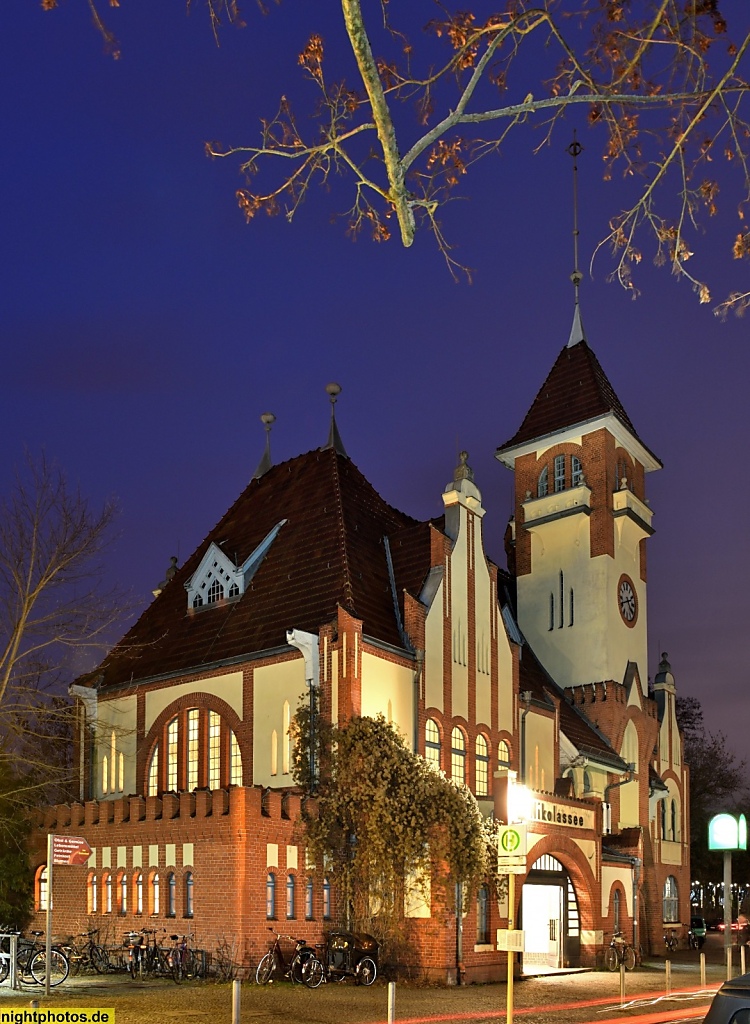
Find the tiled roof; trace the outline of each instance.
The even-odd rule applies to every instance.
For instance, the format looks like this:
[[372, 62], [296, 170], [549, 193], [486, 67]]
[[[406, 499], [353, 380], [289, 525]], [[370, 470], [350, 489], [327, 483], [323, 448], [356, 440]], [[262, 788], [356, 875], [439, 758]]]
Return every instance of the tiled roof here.
[[592, 349], [583, 340], [572, 346], [563, 348], [515, 435], [498, 448], [498, 452], [612, 412], [635, 438], [641, 441], [631, 421]]
[[[338, 604], [363, 621], [364, 634], [402, 649], [382, 536], [390, 536], [396, 588], [403, 615], [403, 589], [417, 595], [430, 564], [429, 523], [420, 523], [388, 505], [349, 459], [332, 449], [311, 451], [274, 467], [258, 479], [254, 479], [94, 674], [104, 687], [185, 670], [284, 646], [289, 627], [313, 632], [336, 617]], [[184, 584], [196, 570], [209, 544], [212, 540], [239, 566], [275, 526], [286, 519], [244, 594], [237, 600], [189, 611]]]

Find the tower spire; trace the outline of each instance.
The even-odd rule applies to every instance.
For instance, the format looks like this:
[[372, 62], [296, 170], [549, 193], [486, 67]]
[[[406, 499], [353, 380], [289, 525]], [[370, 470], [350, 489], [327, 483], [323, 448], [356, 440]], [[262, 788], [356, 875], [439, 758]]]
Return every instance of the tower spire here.
[[328, 438], [323, 450], [332, 449], [347, 458], [348, 456], [346, 451], [337, 426], [335, 415], [335, 404], [342, 389], [338, 383], [332, 382], [327, 385], [325, 390], [329, 396], [331, 407], [331, 419]]
[[571, 280], [574, 286], [575, 300], [573, 322], [567, 347], [572, 347], [582, 341], [586, 340], [581, 317], [579, 299], [579, 289], [583, 276], [578, 267], [578, 175], [577, 158], [584, 149], [577, 140], [575, 128], [572, 142], [566, 150], [573, 157], [573, 231], [574, 253], [574, 269], [571, 275]]
[[274, 414], [270, 413], [263, 413], [260, 418], [266, 433], [265, 449], [257, 468], [251, 480], [259, 479], [272, 468], [270, 445], [270, 434], [272, 426], [276, 418]]

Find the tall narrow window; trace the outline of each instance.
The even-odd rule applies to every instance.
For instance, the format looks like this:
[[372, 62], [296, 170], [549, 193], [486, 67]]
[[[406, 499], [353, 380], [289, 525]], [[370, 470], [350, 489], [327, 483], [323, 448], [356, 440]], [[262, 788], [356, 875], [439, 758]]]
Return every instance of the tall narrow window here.
[[570, 588], [569, 595], [569, 621], [568, 625], [571, 626], [574, 624], [575, 611], [574, 600], [574, 592], [573, 588]]
[[111, 914], [112, 910], [112, 878], [111, 873], [107, 873], [104, 880], [105, 900], [105, 913]]
[[158, 796], [159, 755], [158, 744], [154, 749], [149, 767], [148, 778], [148, 783], [147, 796]]
[[476, 943], [484, 945], [489, 944], [490, 940], [489, 921], [489, 909], [490, 903], [488, 885], [480, 885], [477, 895], [477, 928]]
[[134, 913], [140, 916], [143, 912], [143, 877], [142, 872], [138, 872], [134, 882], [135, 890], [135, 900]]
[[564, 575], [562, 569], [559, 574], [559, 604], [560, 608], [558, 628], [562, 628], [564, 624]]
[[283, 745], [282, 752], [282, 774], [289, 774], [290, 770], [291, 750], [291, 736], [290, 729], [291, 719], [289, 702], [285, 701], [283, 707], [283, 726], [282, 741]]
[[579, 458], [575, 456], [572, 456], [571, 461], [571, 486], [576, 487], [580, 486], [584, 483], [582, 464]]
[[670, 839], [673, 841], [677, 841], [676, 809], [676, 803], [673, 798], [670, 805]]
[[323, 881], [323, 915], [324, 919], [329, 920], [331, 919], [331, 888], [329, 879], [326, 876]]
[[128, 883], [127, 876], [124, 872], [119, 879], [119, 912], [123, 915], [127, 914], [128, 908]]
[[510, 766], [510, 750], [506, 741], [500, 740], [498, 743], [497, 757], [498, 769], [506, 768]]
[[466, 779], [466, 773], [465, 769], [466, 755], [465, 737], [460, 728], [454, 726], [451, 736], [451, 773], [453, 781], [459, 784], [464, 784]]
[[110, 791], [115, 792], [117, 787], [117, 759], [116, 738], [116, 734], [114, 730], [112, 730], [110, 738]]
[[48, 893], [48, 875], [47, 868], [45, 865], [38, 874], [38, 909], [47, 911]]
[[620, 894], [619, 890], [615, 890], [613, 897], [613, 931], [617, 934], [620, 930]]
[[314, 914], [314, 886], [312, 877], [308, 877], [306, 882], [305, 901], [305, 916], [306, 920], [313, 920]]
[[95, 872], [91, 872], [89, 877], [88, 894], [88, 914], [96, 914], [98, 911], [98, 880]]
[[295, 876], [291, 875], [287, 875], [286, 890], [286, 915], [287, 919], [293, 919], [295, 916]]
[[208, 782], [210, 790], [219, 789], [221, 784], [220, 761], [221, 720], [219, 714], [213, 711], [209, 711], [209, 749], [208, 768], [209, 778]]
[[677, 882], [675, 876], [668, 876], [665, 882], [663, 892], [663, 921], [666, 923], [674, 923], [679, 921], [679, 904]]
[[555, 621], [554, 592], [550, 592], [549, 601], [549, 623], [548, 630], [551, 631], [554, 629]]
[[537, 496], [541, 498], [547, 495], [549, 487], [548, 482], [548, 467], [545, 466], [541, 472], [538, 479]]
[[167, 790], [176, 792], [178, 788], [178, 720], [175, 716], [169, 723], [167, 727]]
[[554, 490], [556, 493], [565, 490], [565, 455], [557, 455], [554, 460]]
[[158, 872], [155, 872], [152, 877], [151, 882], [151, 913], [155, 916], [160, 913], [160, 880]]
[[199, 709], [195, 708], [189, 710], [187, 714], [187, 788], [190, 792], [198, 787], [199, 751], [199, 720], [200, 714]]
[[241, 753], [238, 741], [234, 732], [230, 730], [230, 784], [234, 786], [242, 786], [243, 782], [242, 761]]
[[108, 771], [109, 759], [107, 755], [104, 755], [102, 759], [102, 791], [105, 795], [108, 791], [109, 776]]
[[124, 792], [124, 755], [121, 750], [118, 754], [118, 792]]
[[486, 797], [489, 792], [489, 759], [488, 744], [486, 739], [481, 733], [476, 737], [475, 754], [475, 795], [478, 797]]
[[271, 735], [271, 761], [270, 772], [272, 776], [276, 776], [278, 773], [278, 735], [276, 730], [274, 729]]
[[425, 757], [428, 762], [438, 769], [440, 768], [441, 754], [440, 733], [436, 722], [432, 719], [428, 719], [425, 728]]
[[214, 579], [208, 591], [207, 598], [207, 603], [210, 604], [216, 603], [224, 598], [224, 587], [218, 579]]
[[194, 917], [194, 880], [192, 872], [187, 872], [185, 876], [185, 917], [190, 918]]
[[275, 885], [276, 881], [274, 872], [269, 872], [267, 875], [266, 890], [266, 915], [267, 919], [274, 919], [276, 915], [275, 910]]
[[167, 877], [167, 917], [176, 917], [176, 877], [174, 873], [170, 872]]

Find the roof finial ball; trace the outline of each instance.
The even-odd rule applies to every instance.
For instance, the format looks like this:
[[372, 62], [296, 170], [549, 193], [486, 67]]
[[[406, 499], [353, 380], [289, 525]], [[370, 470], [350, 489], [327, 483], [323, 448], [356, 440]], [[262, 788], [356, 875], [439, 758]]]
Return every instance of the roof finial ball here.
[[266, 432], [270, 432], [272, 426], [276, 419], [275, 415], [272, 413], [264, 413], [260, 417], [261, 421], [264, 425]]
[[267, 412], [262, 414], [260, 418], [266, 433], [266, 438], [264, 451], [257, 469], [252, 478], [254, 480], [258, 480], [268, 472], [272, 467], [270, 447], [270, 433], [272, 426], [276, 419], [273, 413]]
[[337, 382], [332, 382], [327, 384], [325, 389], [327, 394], [328, 394], [332, 405], [336, 403], [338, 396], [342, 390], [341, 386]]
[[331, 418], [328, 439], [326, 444], [324, 450], [332, 449], [348, 459], [348, 456], [345, 449], [336, 423], [335, 412], [335, 404], [339, 395], [342, 390], [341, 385], [335, 382], [331, 382], [326, 385], [325, 390], [329, 397], [331, 405]]

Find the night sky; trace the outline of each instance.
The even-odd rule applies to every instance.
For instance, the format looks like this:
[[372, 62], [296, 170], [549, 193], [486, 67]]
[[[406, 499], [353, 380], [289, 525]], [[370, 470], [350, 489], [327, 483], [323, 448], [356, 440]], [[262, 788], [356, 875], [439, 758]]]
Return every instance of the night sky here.
[[[0, 484], [5, 491], [25, 448], [52, 456], [96, 503], [114, 496], [122, 511], [106, 570], [144, 607], [175, 553], [184, 561], [247, 483], [264, 449], [261, 412], [276, 414], [271, 448], [275, 463], [325, 443], [329, 414], [326, 383], [341, 382], [337, 420], [350, 457], [390, 503], [421, 519], [442, 514], [441, 494], [464, 447], [485, 501], [486, 549], [504, 566], [502, 539], [510, 510], [511, 474], [494, 460], [494, 449], [514, 433], [568, 336], [573, 312], [571, 162], [566, 149], [575, 126], [585, 149], [579, 161], [582, 265], [623, 203], [623, 180], [602, 181], [601, 143], [571, 114], [548, 146], [533, 154], [543, 134], [528, 127], [509, 139], [502, 154], [473, 168], [442, 220], [456, 258], [473, 269], [473, 283], [453, 281], [429, 233], [418, 234], [414, 246], [348, 239], [342, 219], [351, 198], [338, 181], [312, 193], [292, 222], [261, 216], [247, 226], [236, 204], [238, 161], [206, 159], [204, 141], [254, 142], [260, 117], [274, 113], [280, 94], [308, 96], [296, 59], [312, 30], [322, 31], [331, 57], [350, 62], [336, 6], [287, 0], [263, 18], [247, 0], [247, 29], [225, 28], [217, 48], [202, 4], [188, 18], [180, 1], [123, 0], [120, 10], [102, 8], [123, 49], [120, 61], [107, 56], [82, 0], [66, 0], [51, 14], [31, 0], [4, 0], [0, 24], [2, 205], [0, 327], [3, 349]], [[710, 730], [724, 730], [737, 754], [744, 754], [750, 713], [747, 646], [748, 381], [750, 374], [747, 321], [716, 318], [685, 284], [653, 266], [647, 246], [635, 302], [609, 277], [611, 262], [601, 257], [581, 288], [586, 335], [643, 440], [665, 463], [647, 482], [657, 532], [649, 545], [650, 675], [668, 650], [679, 692], [700, 698]], [[748, 283], [743, 266], [731, 259], [737, 198], [728, 185], [709, 233], [695, 238], [694, 274], [710, 281], [715, 301]]]

